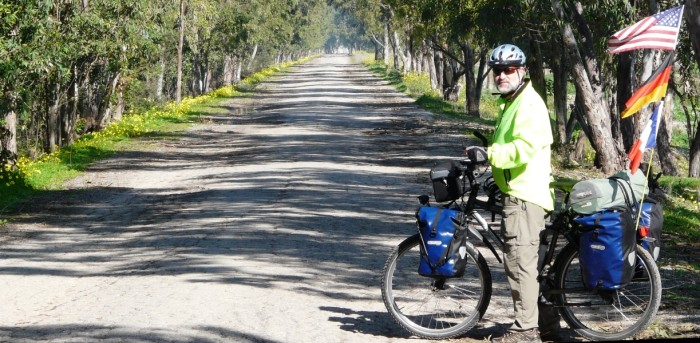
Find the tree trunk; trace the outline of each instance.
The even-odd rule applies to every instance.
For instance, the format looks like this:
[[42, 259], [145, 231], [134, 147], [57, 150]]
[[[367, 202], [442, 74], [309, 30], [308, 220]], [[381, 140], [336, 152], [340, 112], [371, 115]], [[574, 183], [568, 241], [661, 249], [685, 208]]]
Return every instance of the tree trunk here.
[[431, 47], [427, 47], [426, 54], [424, 56], [428, 73], [429, 73], [431, 86], [432, 89], [438, 89], [438, 81], [437, 76], [435, 50]]
[[685, 2], [684, 17], [686, 21], [686, 25], [688, 33], [694, 53], [696, 64], [700, 71], [700, 0], [686, 0]]
[[158, 102], [162, 101], [163, 95], [164, 82], [165, 72], [165, 61], [163, 57], [164, 56], [161, 56], [159, 62], [159, 71], [156, 83], [155, 90], [155, 97]]
[[117, 121], [121, 120], [123, 113], [125, 104], [124, 101], [123, 91], [124, 85], [124, 79], [120, 78], [117, 84], [116, 93], [116, 103], [112, 112], [112, 116], [111, 121]]
[[609, 110], [605, 104], [605, 95], [600, 84], [599, 72], [595, 63], [595, 57], [588, 55], [593, 52], [588, 52], [586, 56], [587, 64], [584, 65], [583, 59], [579, 52], [579, 48], [570, 23], [566, 21], [561, 3], [557, 0], [552, 0], [553, 10], [559, 21], [563, 45], [565, 46], [577, 93], [582, 96], [582, 108], [591, 130], [590, 142], [596, 152], [596, 166], [602, 169], [604, 173], [609, 174], [619, 170], [623, 164], [622, 156], [625, 155], [621, 142], [616, 142], [611, 135], [610, 115]]
[[481, 49], [479, 56], [479, 61], [478, 72], [476, 80], [475, 90], [476, 94], [476, 99], [481, 99], [482, 91], [484, 87], [485, 81], [489, 79], [486, 72], [487, 68], [487, 55], [488, 51], [485, 49]]
[[180, 0], [180, 13], [178, 23], [179, 37], [177, 49], [177, 70], [176, 93], [176, 103], [180, 104], [182, 96], [182, 70], [184, 38], [184, 23], [185, 5], [185, 0]]
[[678, 176], [678, 171], [676, 167], [673, 151], [671, 145], [671, 141], [673, 125], [674, 97], [670, 92], [666, 94], [663, 111], [661, 114], [660, 123], [656, 140], [656, 148], [658, 152], [657, 156], [661, 166], [662, 171], [665, 175]]
[[223, 86], [231, 86], [234, 75], [235, 69], [235, 63], [234, 59], [235, 57], [231, 54], [227, 54], [224, 56], [223, 73], [222, 77], [223, 79]]
[[544, 66], [540, 46], [535, 37], [531, 37], [530, 42], [530, 48], [531, 52], [527, 59], [527, 63], [531, 80], [533, 87], [540, 95], [545, 103], [547, 103], [546, 83], [543, 66]]
[[71, 67], [72, 75], [72, 81], [68, 88], [68, 103], [62, 112], [61, 125], [62, 135], [61, 133], [62, 138], [61, 145], [66, 146], [72, 144], [77, 136], [75, 130], [78, 113], [80, 90], [80, 88], [78, 84], [79, 80], [78, 70], [76, 66]]
[[204, 61], [204, 63], [202, 67], [203, 71], [203, 94], [208, 94], [211, 90], [211, 73], [210, 64], [207, 56]]
[[394, 63], [395, 69], [399, 70], [398, 62], [399, 59], [401, 63], [401, 69], [404, 73], [408, 71], [408, 59], [404, 53], [404, 49], [401, 47], [401, 43], [400, 38], [397, 31], [393, 31], [394, 54], [395, 58], [394, 59]]
[[567, 89], [568, 73], [566, 69], [565, 55], [559, 40], [555, 38], [551, 42], [553, 54], [550, 67], [551, 67], [553, 80], [553, 102], [556, 119], [556, 124], [555, 137], [557, 146], [562, 147], [568, 143], [569, 139], [566, 128], [568, 119], [568, 107]]
[[464, 72], [464, 78], [466, 87], [465, 92], [466, 97], [465, 104], [466, 114], [473, 117], [479, 117], [480, 98], [477, 90], [478, 88], [478, 79], [475, 74], [473, 66], [475, 65], [474, 50], [466, 43], [461, 43], [460, 45], [462, 50], [465, 68], [463, 68]]
[[110, 81], [101, 94], [97, 100], [98, 111], [97, 115], [96, 124], [98, 129], [101, 129], [105, 127], [111, 122], [112, 118], [112, 113], [113, 109], [110, 103], [111, 101], [111, 97], [115, 94], [116, 90], [121, 78], [121, 73], [117, 73], [113, 78], [109, 79]]
[[422, 73], [423, 72], [424, 50], [424, 44], [421, 43], [421, 44], [418, 50], [417, 50], [413, 65], [414, 65], [414, 71], [418, 73]]
[[238, 62], [236, 65], [233, 82], [237, 84], [241, 82], [242, 64], [242, 58], [238, 57], [236, 59]]
[[389, 37], [389, 23], [385, 21], [384, 26], [384, 35], [383, 39], [384, 43], [383, 45], [384, 49], [383, 55], [384, 59], [384, 65], [388, 66], [389, 64], [390, 47], [391, 45]]
[[5, 115], [3, 125], [0, 129], [0, 167], [4, 164], [14, 164], [17, 157], [17, 147], [16, 136], [17, 116], [14, 109], [10, 109]]
[[416, 67], [415, 64], [414, 53], [413, 55], [414, 49], [414, 40], [412, 35], [409, 35], [408, 40], [407, 48], [406, 51], [407, 67], [404, 67], [404, 72], [415, 71]]
[[435, 85], [436, 83], [436, 89], [442, 91], [444, 83], [443, 81], [444, 73], [444, 62], [441, 50], [434, 49], [434, 64], [436, 80]]
[[[617, 96], [616, 101], [618, 105], [617, 113], [622, 113], [626, 107], [625, 103], [632, 96], [632, 77], [634, 73], [632, 55], [629, 51], [628, 52], [620, 53], [618, 58], [616, 92]], [[635, 122], [637, 122], [636, 117], [630, 117], [620, 121], [620, 129], [623, 140], [623, 144], [625, 151], [629, 151], [634, 143], [635, 137]]]
[[[247, 70], [251, 70], [254, 60], [256, 57], [258, 49], [258, 44], [255, 44], [252, 51], [250, 59], [247, 66]], [[240, 70], [240, 67], [239, 68]]]
[[49, 153], [56, 151], [58, 146], [60, 125], [59, 126], [60, 86], [58, 82], [54, 82], [53, 84], [47, 84], [46, 91], [46, 117], [45, 140], [45, 151]]

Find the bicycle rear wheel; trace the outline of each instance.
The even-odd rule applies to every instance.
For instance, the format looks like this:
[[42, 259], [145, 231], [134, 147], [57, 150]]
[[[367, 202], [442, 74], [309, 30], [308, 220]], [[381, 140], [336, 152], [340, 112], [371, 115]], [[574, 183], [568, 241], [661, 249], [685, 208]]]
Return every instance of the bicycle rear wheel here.
[[467, 249], [467, 266], [464, 275], [458, 278], [435, 278], [418, 275], [418, 268], [420, 260], [420, 239], [418, 234], [406, 239], [395, 249], [385, 264], [382, 279], [382, 296], [387, 310], [399, 325], [416, 336], [433, 339], [457, 337], [467, 332], [482, 318], [489, 304], [492, 288], [490, 271], [483, 257], [478, 252]]
[[557, 260], [555, 270], [555, 284], [557, 289], [562, 292], [556, 296], [556, 302], [564, 319], [571, 328], [581, 335], [592, 340], [620, 340], [634, 336], [646, 329], [656, 315], [660, 303], [662, 286], [658, 268], [650, 254], [640, 246], [636, 246], [637, 264], [635, 275], [632, 281], [620, 289], [612, 291], [585, 290], [578, 258], [578, 248], [570, 243], [562, 251]]

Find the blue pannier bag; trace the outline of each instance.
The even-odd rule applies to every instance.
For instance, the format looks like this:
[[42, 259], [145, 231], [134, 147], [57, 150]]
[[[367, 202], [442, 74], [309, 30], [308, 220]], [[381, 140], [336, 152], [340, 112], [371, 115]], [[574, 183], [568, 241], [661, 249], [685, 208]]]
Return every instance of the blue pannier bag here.
[[578, 217], [574, 219], [580, 226], [579, 247], [579, 260], [584, 284], [588, 289], [616, 290], [629, 283], [634, 275], [636, 260], [636, 234], [634, 218], [631, 211], [625, 206], [615, 207], [588, 215]]
[[655, 260], [658, 260], [661, 247], [661, 233], [663, 225], [663, 207], [661, 203], [646, 198], [641, 207], [641, 215], [639, 219], [639, 237], [641, 240], [641, 245], [648, 250]]
[[463, 275], [466, 267], [466, 247], [467, 229], [454, 223], [453, 218], [459, 222], [461, 211], [452, 209], [437, 207], [421, 206], [416, 213], [421, 244], [421, 259], [418, 270], [419, 275], [435, 277], [459, 277]]

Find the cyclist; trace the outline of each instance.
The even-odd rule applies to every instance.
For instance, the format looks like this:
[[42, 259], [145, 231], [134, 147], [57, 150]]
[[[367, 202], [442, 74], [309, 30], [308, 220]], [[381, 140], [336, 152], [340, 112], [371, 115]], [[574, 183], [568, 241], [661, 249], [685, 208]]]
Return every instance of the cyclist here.
[[[541, 342], [538, 326], [538, 307], [539, 285], [537, 280], [538, 270], [538, 254], [541, 232], [545, 229], [545, 212], [553, 210], [553, 194], [549, 187], [551, 177], [550, 146], [553, 141], [548, 111], [542, 98], [534, 89], [526, 75], [526, 56], [520, 48], [511, 44], [504, 44], [495, 48], [491, 54], [488, 63], [492, 70], [497, 89], [500, 94], [498, 101], [500, 111], [492, 141], [486, 154], [491, 165], [494, 179], [502, 193], [503, 211], [501, 230], [504, 240], [504, 263], [514, 304], [514, 323], [502, 337], [493, 338], [491, 342]], [[471, 158], [485, 153], [482, 148], [469, 147], [466, 153]], [[559, 326], [558, 316], [547, 321], [554, 326]]]

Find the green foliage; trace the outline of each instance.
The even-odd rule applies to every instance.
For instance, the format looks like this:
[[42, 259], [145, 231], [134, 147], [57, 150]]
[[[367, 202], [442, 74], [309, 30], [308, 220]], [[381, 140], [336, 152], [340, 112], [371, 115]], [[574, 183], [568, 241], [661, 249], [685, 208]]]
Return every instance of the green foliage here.
[[238, 96], [243, 93], [238, 89], [253, 87], [259, 82], [296, 64], [308, 61], [312, 56], [292, 62], [287, 62], [267, 68], [250, 76], [241, 85], [224, 87], [202, 96], [183, 99], [180, 104], [170, 103], [163, 106], [153, 107], [140, 113], [128, 113], [119, 121], [114, 122], [103, 130], [84, 135], [71, 145], [36, 159], [21, 156], [15, 165], [0, 165], [0, 214], [11, 210], [34, 194], [41, 191], [62, 188], [63, 182], [80, 174], [89, 164], [106, 158], [120, 150], [132, 139], [142, 137], [154, 138], [165, 131], [181, 130], [197, 120], [200, 114], [195, 108], [201, 104], [228, 97]]
[[[367, 59], [363, 62], [368, 69], [384, 79], [398, 90], [416, 99], [416, 104], [422, 108], [434, 113], [440, 114], [455, 118], [465, 118], [465, 110], [463, 105], [443, 100], [442, 96], [430, 86], [430, 80], [427, 75], [413, 72], [403, 74], [393, 69], [389, 68], [381, 62]], [[492, 125], [495, 123], [495, 116], [491, 118], [468, 118], [472, 121], [483, 124]], [[495, 104], [495, 97], [492, 102]]]
[[664, 215], [664, 230], [673, 234], [674, 239], [677, 239], [682, 242], [696, 242], [700, 241], [700, 179], [694, 178], [663, 176], [659, 180], [660, 186], [664, 189], [669, 201], [665, 202]]

